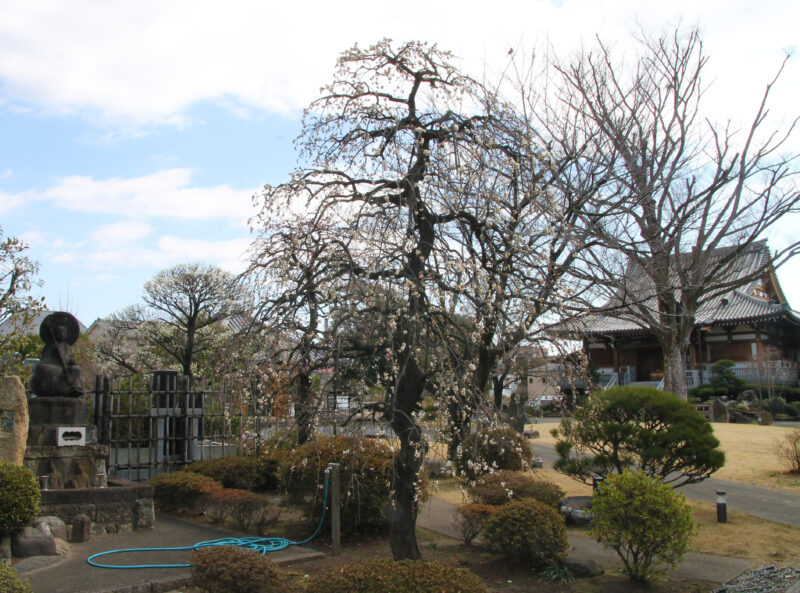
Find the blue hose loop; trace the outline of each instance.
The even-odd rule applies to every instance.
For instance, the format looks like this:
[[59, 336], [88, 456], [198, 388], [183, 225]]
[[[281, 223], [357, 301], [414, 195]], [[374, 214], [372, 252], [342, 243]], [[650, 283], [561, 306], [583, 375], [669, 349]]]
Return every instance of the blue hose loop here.
[[87, 563], [93, 567], [112, 569], [172, 568], [182, 568], [194, 566], [190, 563], [158, 564], [120, 565], [99, 563], [95, 559], [105, 556], [124, 553], [170, 551], [191, 551], [207, 547], [220, 546], [237, 546], [265, 554], [285, 549], [290, 546], [303, 545], [314, 539], [320, 532], [325, 519], [328, 490], [328, 480], [329, 470], [325, 469], [325, 476], [322, 515], [316, 529], [310, 537], [300, 541], [294, 541], [286, 538], [274, 537], [265, 538], [257, 537], [250, 537], [238, 538], [230, 537], [199, 542], [189, 546], [177, 547], [135, 548], [113, 550], [94, 554], [87, 558]]

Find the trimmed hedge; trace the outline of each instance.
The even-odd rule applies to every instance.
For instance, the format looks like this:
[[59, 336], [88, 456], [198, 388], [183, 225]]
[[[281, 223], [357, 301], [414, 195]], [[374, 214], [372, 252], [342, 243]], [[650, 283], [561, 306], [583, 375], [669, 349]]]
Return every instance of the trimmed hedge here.
[[259, 552], [234, 546], [213, 546], [199, 549], [192, 554], [191, 584], [208, 593], [270, 593], [279, 591], [276, 566], [269, 558]]
[[229, 457], [199, 461], [187, 466], [185, 471], [194, 472], [209, 477], [221, 483], [223, 487], [242, 490], [273, 490], [276, 486], [274, 475], [274, 471], [270, 472], [270, 460], [264, 458], [247, 456], [233, 456]]
[[568, 547], [567, 532], [563, 517], [553, 507], [533, 499], [523, 499], [503, 506], [486, 520], [483, 531], [484, 539], [489, 549], [502, 555], [509, 559], [539, 568], [543, 567], [553, 562], [562, 562], [566, 557]]
[[[376, 439], [357, 439], [345, 436], [319, 438], [306, 443], [287, 455], [282, 465], [283, 482], [290, 500], [302, 508], [311, 522], [316, 523], [321, 515], [324, 490], [325, 470], [330, 462], [340, 463], [341, 497], [341, 527], [343, 536], [359, 533], [377, 532], [385, 528], [385, 511], [389, 500], [393, 453], [385, 443]], [[323, 533], [329, 533], [330, 514], [326, 513]]]
[[149, 484], [154, 487], [154, 504], [160, 510], [177, 510], [198, 511], [214, 493], [222, 489], [221, 484], [215, 480], [197, 473], [185, 471], [179, 471], [166, 474], [161, 474], [149, 480]]
[[499, 506], [514, 500], [533, 498], [554, 507], [558, 506], [559, 501], [565, 496], [565, 491], [552, 482], [537, 479], [530, 474], [516, 471], [503, 470], [497, 473], [482, 475], [470, 489], [470, 494], [475, 501], [482, 504]]
[[492, 505], [476, 503], [469, 503], [458, 507], [455, 517], [456, 525], [462, 537], [462, 541], [468, 546], [481, 532], [487, 519], [492, 515], [497, 512], [498, 507]]
[[7, 462], [0, 462], [0, 536], [10, 535], [18, 529], [31, 523], [40, 511], [41, 493], [36, 476], [30, 469]]
[[413, 561], [409, 560], [397, 561], [387, 558], [376, 558], [363, 562], [351, 563], [323, 574], [313, 576], [307, 585], [307, 592], [313, 593], [486, 593], [486, 587], [480, 578], [469, 570], [435, 562]]

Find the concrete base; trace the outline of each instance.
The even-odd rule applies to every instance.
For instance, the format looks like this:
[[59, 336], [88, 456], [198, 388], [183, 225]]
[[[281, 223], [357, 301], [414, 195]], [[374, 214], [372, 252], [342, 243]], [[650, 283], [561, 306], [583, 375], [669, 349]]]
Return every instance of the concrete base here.
[[[46, 566], [33, 561], [21, 567], [16, 565], [24, 581], [28, 581], [36, 593], [142, 593], [165, 592], [187, 585], [189, 581], [189, 568], [114, 570], [91, 567], [85, 560], [96, 553], [118, 549], [153, 547], [169, 547], [190, 546], [197, 542], [230, 537], [244, 537], [248, 535], [159, 514], [153, 530], [128, 532], [115, 535], [109, 534], [93, 537], [89, 543], [72, 544], [69, 555], [61, 561]], [[107, 557], [108, 564], [188, 563], [191, 556], [190, 551], [141, 553]], [[302, 547], [295, 546], [269, 554], [269, 558], [280, 565], [290, 565], [324, 557], [322, 553]]]

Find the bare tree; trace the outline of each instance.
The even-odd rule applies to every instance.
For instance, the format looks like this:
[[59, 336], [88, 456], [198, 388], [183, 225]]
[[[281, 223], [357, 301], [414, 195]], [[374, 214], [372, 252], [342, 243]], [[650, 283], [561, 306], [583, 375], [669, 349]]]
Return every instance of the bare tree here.
[[[686, 398], [686, 358], [697, 311], [705, 303], [764, 274], [763, 268], [744, 275], [730, 275], [731, 265], [785, 215], [798, 211], [797, 154], [784, 156], [795, 122], [778, 131], [765, 131], [768, 99], [778, 76], [768, 86], [748, 128], [740, 130], [702, 118], [703, 74], [708, 61], [699, 32], [678, 30], [653, 38], [642, 32], [635, 62], [628, 68], [616, 61], [609, 46], [601, 41], [572, 62], [556, 67], [560, 77], [558, 109], [548, 123], [554, 150], [579, 155], [582, 169], [604, 178], [603, 190], [596, 192], [584, 215], [584, 223], [606, 250], [587, 250], [587, 267], [609, 291], [609, 314], [626, 318], [653, 332], [664, 352], [665, 388]], [[776, 267], [798, 251], [797, 241], [772, 256]], [[634, 277], [636, 284], [624, 283]]]

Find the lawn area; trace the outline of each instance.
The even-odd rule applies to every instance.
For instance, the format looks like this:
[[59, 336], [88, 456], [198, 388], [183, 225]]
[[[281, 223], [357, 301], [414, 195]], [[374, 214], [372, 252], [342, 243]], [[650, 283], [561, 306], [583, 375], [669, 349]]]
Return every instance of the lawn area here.
[[[778, 442], [786, 435], [796, 429], [786, 427], [723, 423], [714, 423], [712, 426], [726, 456], [726, 462], [723, 468], [713, 474], [715, 478], [798, 493], [800, 489], [800, 475], [788, 474], [777, 453]], [[554, 445], [556, 440], [550, 433], [551, 428], [556, 428], [558, 424], [530, 424], [531, 429], [540, 431], [540, 437], [531, 441], [534, 447], [539, 443]]]
[[[716, 522], [716, 505], [709, 503], [705, 503], [689, 500], [688, 503], [692, 510], [693, 517], [698, 526], [698, 534], [692, 539], [691, 551], [718, 555], [751, 559], [761, 564], [792, 564], [800, 555], [800, 527], [785, 525], [763, 519], [741, 512], [728, 510], [728, 523], [720, 524]], [[567, 477], [551, 469], [539, 469], [534, 471], [537, 477], [556, 483], [570, 496], [591, 495], [591, 487]], [[462, 504], [466, 501], [464, 489], [458, 485], [457, 480], [450, 479], [440, 481], [434, 495], [454, 504]]]

